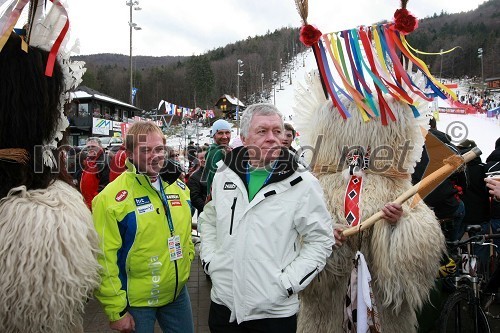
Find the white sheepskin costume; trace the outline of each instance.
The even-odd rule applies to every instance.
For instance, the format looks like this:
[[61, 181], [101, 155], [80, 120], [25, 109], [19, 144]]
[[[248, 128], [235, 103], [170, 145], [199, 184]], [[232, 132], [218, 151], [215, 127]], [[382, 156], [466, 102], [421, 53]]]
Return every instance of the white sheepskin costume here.
[[25, 186], [14, 188], [0, 202], [0, 332], [17, 333], [43, 332], [48, 333], [74, 333], [83, 332], [82, 314], [87, 300], [99, 283], [99, 266], [96, 259], [98, 252], [98, 237], [93, 226], [91, 214], [84, 204], [83, 197], [71, 186], [61, 181], [56, 181], [47, 188], [27, 191]]
[[[381, 330], [385, 333], [409, 333], [418, 331], [416, 313], [427, 299], [439, 267], [439, 262], [445, 248], [444, 237], [433, 212], [422, 202], [411, 208], [409, 202], [403, 205], [404, 213], [396, 225], [392, 226], [384, 220], [377, 222], [373, 227], [362, 232], [361, 236], [350, 237], [340, 249], [334, 250], [323, 271], [300, 295], [301, 304], [298, 319], [298, 333], [330, 333], [343, 332], [344, 310], [349, 277], [353, 268], [353, 259], [358, 249], [363, 253], [371, 273], [374, 296], [380, 317]], [[390, 147], [394, 155], [374, 163], [364, 172], [360, 206], [362, 221], [371, 216], [412, 186], [410, 176], [416, 163], [420, 158], [424, 141], [419, 126], [428, 127], [428, 117], [422, 116], [415, 118], [409, 106], [391, 99], [387, 100], [397, 120], [383, 126], [379, 118], [364, 123], [355, 104], [346, 99], [342, 100], [353, 117], [345, 120], [325, 97], [317, 74], [313, 73], [306, 79], [307, 87], [298, 89], [295, 113], [296, 125], [301, 134], [301, 143], [306, 142], [315, 148], [312, 161], [316, 167], [329, 167], [329, 171], [316, 173], [325, 193], [325, 198], [335, 226], [347, 227], [344, 211], [344, 198], [348, 181], [342, 171], [348, 169], [342, 147], [370, 147], [372, 152], [377, 147]], [[379, 170], [386, 164], [389, 168], [389, 172], [379, 173], [369, 169], [375, 166]], [[409, 152], [402, 157], [405, 144], [410, 146]], [[315, 144], [320, 135], [322, 139], [321, 144]], [[405, 172], [391, 172], [394, 168]]]

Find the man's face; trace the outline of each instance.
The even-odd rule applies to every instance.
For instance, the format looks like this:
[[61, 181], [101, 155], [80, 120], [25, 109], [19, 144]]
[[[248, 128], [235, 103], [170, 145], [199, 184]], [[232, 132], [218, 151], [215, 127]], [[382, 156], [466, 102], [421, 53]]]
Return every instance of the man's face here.
[[132, 152], [127, 150], [127, 155], [139, 172], [147, 175], [153, 177], [158, 175], [165, 162], [165, 145], [163, 136], [156, 133], [151, 133], [149, 134], [144, 134], [139, 136], [139, 139]]
[[90, 140], [86, 142], [85, 150], [86, 149], [88, 153], [89, 158], [90, 157], [96, 157], [98, 154], [102, 149], [101, 145], [96, 141], [94, 140]]
[[231, 131], [229, 130], [220, 130], [216, 132], [214, 136], [214, 140], [217, 145], [226, 146], [229, 144], [231, 137]]
[[281, 118], [277, 115], [266, 116], [264, 115], [254, 115], [251, 121], [248, 136], [241, 138], [246, 148], [247, 147], [250, 159], [253, 165], [258, 166], [263, 166], [268, 164], [272, 161], [279, 157], [281, 149], [283, 137], [283, 123]]
[[200, 167], [205, 167], [205, 152], [201, 152], [197, 154], [197, 158], [200, 164]]
[[282, 141], [282, 145], [287, 148], [290, 148], [293, 141], [293, 132], [290, 130], [285, 130], [284, 133], [284, 137]]

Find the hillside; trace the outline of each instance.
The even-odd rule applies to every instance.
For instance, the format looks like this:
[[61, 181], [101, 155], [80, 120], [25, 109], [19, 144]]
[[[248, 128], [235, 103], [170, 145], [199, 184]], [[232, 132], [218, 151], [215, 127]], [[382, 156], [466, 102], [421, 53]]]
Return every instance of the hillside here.
[[479, 6], [476, 10], [452, 14], [442, 13], [420, 20], [418, 29], [408, 36], [408, 41], [414, 48], [428, 52], [438, 52], [442, 49], [447, 50], [460, 45], [456, 50], [443, 56], [435, 55], [421, 55], [420, 57], [430, 66], [431, 72], [438, 74], [441, 72], [441, 59], [442, 61], [442, 76], [449, 78], [462, 77], [466, 75], [470, 77], [474, 76], [481, 77], [481, 60], [478, 56], [478, 49], [483, 48], [484, 78], [500, 76], [500, 69], [498, 65], [500, 57], [500, 0], [491, 0]]
[[[115, 66], [125, 68], [129, 68], [130, 57], [127, 55], [105, 53], [103, 54], [97, 54], [81, 56], [75, 56], [73, 60], [83, 60], [89, 64], [91, 64], [94, 66]], [[149, 68], [154, 67], [169, 66], [175, 64], [180, 61], [184, 61], [187, 57], [179, 56], [164, 56], [160, 57], [144, 56], [134, 56], [133, 59], [134, 65], [138, 68]]]
[[[133, 58], [134, 78], [134, 86], [139, 89], [135, 103], [139, 108], [154, 109], [162, 99], [182, 106], [191, 107], [211, 108], [217, 99], [225, 93], [237, 96], [237, 60], [241, 59], [244, 64], [239, 82], [240, 99], [246, 104], [258, 101], [270, 93], [273, 83], [279, 77], [291, 79], [289, 73], [285, 73], [287, 63], [305, 49], [298, 39], [298, 28], [288, 27], [220, 47], [201, 55], [188, 57], [175, 56], [155, 57], [138, 56]], [[481, 60], [477, 56], [477, 48], [483, 48], [484, 77], [500, 77], [500, 69], [497, 65], [500, 58], [500, 0], [489, 0], [473, 11], [452, 14], [440, 13], [420, 20], [418, 29], [407, 37], [409, 42], [416, 49], [431, 52], [450, 49], [455, 46], [461, 46], [456, 50], [443, 56], [435, 55], [420, 55], [435, 75], [446, 77], [481, 76]], [[82, 84], [124, 101], [129, 100], [129, 56], [108, 53], [75, 57], [87, 62], [87, 70]]]

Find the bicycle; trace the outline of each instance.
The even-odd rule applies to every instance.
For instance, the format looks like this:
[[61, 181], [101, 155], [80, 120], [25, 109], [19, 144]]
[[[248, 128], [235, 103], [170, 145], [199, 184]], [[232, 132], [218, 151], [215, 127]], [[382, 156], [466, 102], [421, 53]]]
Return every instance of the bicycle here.
[[[458, 274], [447, 278], [452, 279], [455, 290], [448, 298], [443, 307], [440, 318], [439, 332], [444, 333], [490, 333], [491, 330], [485, 310], [481, 303], [482, 293], [481, 288], [485, 278], [480, 274], [478, 274], [478, 260], [474, 253], [474, 246], [468, 245], [490, 245], [490, 243], [485, 243], [486, 240], [500, 238], [500, 234], [474, 235], [462, 241], [447, 242], [449, 248], [458, 250], [459, 257], [458, 260], [460, 268]], [[467, 234], [474, 234], [481, 231], [481, 226], [477, 225], [471, 225], [466, 228]], [[466, 250], [470, 246], [470, 251]]]

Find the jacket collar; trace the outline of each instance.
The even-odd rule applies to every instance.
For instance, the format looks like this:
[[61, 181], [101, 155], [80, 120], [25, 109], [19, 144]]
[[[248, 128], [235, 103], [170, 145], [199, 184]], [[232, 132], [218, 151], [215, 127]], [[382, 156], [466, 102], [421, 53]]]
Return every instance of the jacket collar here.
[[[160, 170], [160, 176], [163, 182], [165, 182], [169, 185], [176, 181], [182, 173], [181, 168], [179, 164], [169, 159], [166, 159], [166, 163], [164, 167]], [[149, 177], [144, 174], [139, 173], [136, 168], [131, 161], [127, 157], [126, 162], [127, 172], [133, 174], [137, 177], [146, 177], [149, 181]]]
[[[281, 151], [280, 155], [276, 161], [270, 178], [266, 185], [282, 181], [293, 175], [298, 168], [298, 163], [287, 149], [281, 147]], [[246, 187], [248, 186], [246, 179], [247, 168], [249, 161], [248, 151], [247, 148], [242, 146], [234, 149], [226, 155], [223, 161], [232, 171], [236, 173]]]

